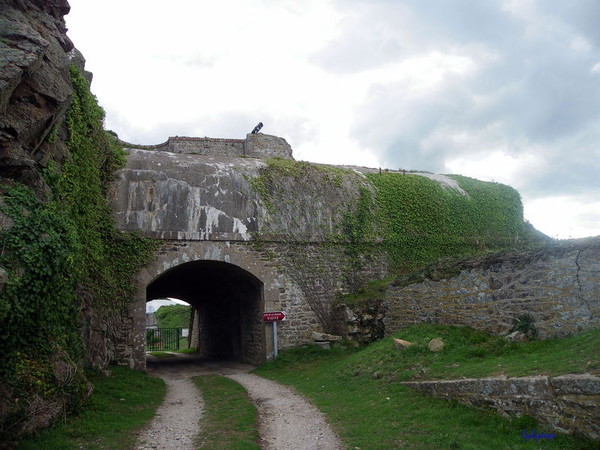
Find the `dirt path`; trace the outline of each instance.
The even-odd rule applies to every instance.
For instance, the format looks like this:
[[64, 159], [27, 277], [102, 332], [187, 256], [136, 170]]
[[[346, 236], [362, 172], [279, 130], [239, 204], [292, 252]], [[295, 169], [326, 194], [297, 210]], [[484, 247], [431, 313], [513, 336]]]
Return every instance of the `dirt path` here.
[[188, 355], [161, 361], [154, 359], [148, 362], [148, 373], [162, 378], [167, 384], [167, 395], [150, 425], [140, 434], [137, 449], [154, 449], [161, 448], [194, 449], [193, 442], [194, 437], [201, 432], [201, 418], [203, 403], [200, 393], [191, 381], [190, 377], [210, 374], [218, 374], [227, 376], [245, 387], [258, 412], [261, 447], [268, 450], [281, 449], [321, 449], [334, 450], [344, 448], [327, 423], [320, 411], [291, 389], [266, 379], [247, 373], [253, 366], [233, 363], [210, 363], [195, 358]]
[[188, 377], [162, 371], [153, 374], [160, 377], [165, 381], [167, 390], [165, 399], [157, 411], [155, 418], [139, 437], [136, 449], [165, 449], [169, 448], [187, 450], [192, 450], [196, 448], [193, 443], [194, 437], [199, 433], [199, 425], [203, 407], [203, 401], [198, 390]]
[[290, 449], [305, 450], [334, 450], [343, 448], [341, 442], [327, 423], [323, 414], [300, 395], [290, 388], [258, 376], [246, 373], [240, 373], [227, 376], [245, 387], [248, 392], [249, 396], [257, 407], [259, 418], [259, 429], [261, 437], [261, 447], [268, 450]]

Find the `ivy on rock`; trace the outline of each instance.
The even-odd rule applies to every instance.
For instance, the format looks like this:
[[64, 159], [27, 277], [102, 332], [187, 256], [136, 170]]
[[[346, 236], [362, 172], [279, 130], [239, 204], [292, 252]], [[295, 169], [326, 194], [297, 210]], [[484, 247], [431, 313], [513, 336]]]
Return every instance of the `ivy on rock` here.
[[[156, 248], [155, 242], [133, 234], [122, 233], [115, 228], [106, 194], [115, 169], [124, 164], [125, 154], [115, 137], [103, 129], [104, 112], [90, 91], [88, 83], [76, 67], [71, 67], [73, 98], [67, 113], [62, 135], [67, 135], [68, 156], [65, 161], [52, 161], [42, 171], [52, 195], [42, 201], [28, 187], [15, 183], [3, 185], [0, 208], [6, 227], [0, 234], [0, 265], [7, 274], [7, 280], [0, 298], [0, 347], [5, 363], [0, 365], [5, 401], [11, 402], [4, 410], [10, 412], [0, 418], [0, 433], [17, 432], [16, 424], [29, 414], [26, 399], [37, 398], [64, 405], [64, 409], [76, 408], [89, 390], [82, 369], [86, 357], [80, 335], [78, 319], [85, 296], [85, 307], [94, 309], [107, 317], [123, 310], [133, 297], [134, 277]], [[72, 367], [61, 375], [61, 367]]]

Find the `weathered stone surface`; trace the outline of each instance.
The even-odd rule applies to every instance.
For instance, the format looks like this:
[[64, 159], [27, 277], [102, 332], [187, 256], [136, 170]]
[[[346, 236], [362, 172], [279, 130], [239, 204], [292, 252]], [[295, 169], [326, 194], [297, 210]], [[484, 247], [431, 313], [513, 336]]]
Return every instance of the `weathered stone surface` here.
[[63, 15], [70, 10], [66, 0], [40, 1], [21, 1], [3, 2], [0, 11], [0, 175], [28, 184], [40, 192], [48, 191], [37, 165], [45, 162], [50, 155], [59, 160], [64, 156], [64, 148], [59, 142], [49, 143], [44, 140], [55, 125], [61, 121], [69, 104], [72, 93], [69, 71], [69, 66], [73, 61], [73, 45], [67, 36]]
[[120, 171], [111, 189], [110, 196], [118, 227], [123, 230], [138, 230], [150, 237], [165, 239], [180, 239], [249, 240], [251, 232], [258, 231], [259, 221], [264, 220], [265, 213], [260, 207], [259, 200], [247, 180], [258, 175], [258, 170], [266, 163], [253, 159], [209, 157], [132, 149], [129, 153], [128, 166]]
[[[558, 337], [573, 334], [579, 331], [600, 325], [600, 285], [598, 281], [600, 254], [600, 237], [565, 242], [529, 253], [515, 253], [497, 257], [492, 264], [475, 265], [464, 269], [458, 276], [448, 279], [434, 281], [430, 280], [407, 286], [393, 286], [388, 290], [385, 301], [389, 308], [384, 320], [387, 335], [407, 325], [415, 323], [429, 322], [471, 326], [496, 334], [507, 335], [524, 316], [532, 321], [528, 335], [535, 330], [539, 338]], [[512, 338], [521, 338], [522, 334], [516, 333]]]
[[314, 332], [314, 330], [311, 334], [311, 339], [314, 341], [320, 341], [337, 342], [342, 340], [341, 336], [334, 335], [320, 332]]
[[439, 352], [444, 349], [445, 345], [445, 344], [441, 338], [433, 338], [435, 339], [431, 339], [428, 345], [429, 350], [433, 352]]
[[217, 157], [243, 157], [265, 159], [272, 158], [293, 159], [291, 147], [284, 138], [258, 133], [247, 135], [246, 139], [236, 139], [200, 137], [183, 137], [179, 136], [169, 137], [166, 142], [155, 145], [135, 145], [121, 141], [125, 147], [164, 152]]
[[251, 133], [246, 136], [245, 147], [245, 155], [249, 157], [260, 158], [266, 158], [277, 157], [285, 159], [293, 159], [292, 153], [292, 149], [285, 139], [275, 136], [268, 135], [260, 133], [252, 134]]
[[588, 374], [566, 375], [551, 378], [546, 376], [511, 378], [502, 377], [498, 378], [471, 379], [400, 383], [426, 394], [441, 398], [452, 399], [469, 406], [494, 409], [503, 416], [520, 416], [524, 414], [532, 416], [541, 422], [561, 432], [582, 434], [596, 440], [600, 439], [600, 378]]
[[582, 392], [587, 392], [591, 395], [596, 395], [600, 396], [600, 378], [598, 377], [587, 374], [567, 374], [569, 375], [558, 376], [551, 379], [551, 386], [554, 392], [558, 395], [576, 395]]
[[[316, 169], [310, 172], [314, 179], [305, 180], [285, 179], [276, 188], [281, 195], [281, 202], [274, 198], [269, 208], [252, 187], [252, 180], [260, 177], [260, 171], [268, 166], [264, 161], [252, 158], [238, 158], [183, 154], [130, 148], [127, 167], [119, 171], [109, 193], [118, 228], [126, 231], [137, 230], [150, 237], [164, 239], [248, 240], [253, 235], [274, 240], [288, 239], [323, 242], [342, 220], [342, 215], [359, 197], [359, 175], [350, 172], [342, 179], [341, 186], [334, 186], [318, 177], [326, 177], [327, 173]], [[300, 196], [298, 189], [303, 181], [311, 190], [304, 190]]]
[[507, 335], [506, 338], [511, 342], [523, 342], [528, 340], [526, 335], [525, 334], [525, 333], [519, 331], [515, 331]]
[[339, 305], [340, 315], [343, 321], [341, 328], [345, 329], [349, 339], [363, 345], [382, 339], [385, 335], [385, 329], [384, 320], [387, 309], [387, 305], [382, 297], [379, 301], [371, 302], [367, 304]]
[[402, 351], [413, 345], [411, 342], [405, 340], [394, 338], [393, 341], [394, 348], [397, 350]]

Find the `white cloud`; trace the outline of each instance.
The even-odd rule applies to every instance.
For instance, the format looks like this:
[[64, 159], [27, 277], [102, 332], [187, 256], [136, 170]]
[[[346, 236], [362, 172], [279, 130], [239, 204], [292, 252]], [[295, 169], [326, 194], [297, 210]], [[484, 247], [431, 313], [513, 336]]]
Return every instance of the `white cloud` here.
[[525, 198], [525, 217], [538, 229], [551, 237], [563, 239], [572, 238], [577, 238], [600, 235], [600, 201], [573, 196], [552, 196], [554, 197], [531, 198]]
[[[597, 174], [600, 169], [600, 95], [595, 74], [600, 74], [600, 8], [591, 1], [490, 0], [442, 2], [431, 0], [222, 0], [178, 0], [169, 4], [156, 0], [102, 1], [70, 0], [72, 11], [66, 18], [72, 40], [87, 59], [87, 68], [94, 73], [93, 89], [107, 112], [107, 126], [134, 143], [159, 143], [172, 134], [241, 138], [259, 121], [265, 122], [264, 132], [285, 137], [294, 149], [296, 158], [318, 162], [451, 172], [510, 184], [521, 191], [529, 219], [545, 233], [561, 236], [599, 234], [588, 193], [597, 191]], [[556, 231], [555, 205], [568, 205], [570, 223]]]

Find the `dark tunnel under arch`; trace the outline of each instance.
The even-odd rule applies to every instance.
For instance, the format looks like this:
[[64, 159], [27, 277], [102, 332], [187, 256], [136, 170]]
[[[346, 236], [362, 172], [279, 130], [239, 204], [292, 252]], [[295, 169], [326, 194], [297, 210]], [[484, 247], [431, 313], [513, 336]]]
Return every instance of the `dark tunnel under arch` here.
[[263, 283], [251, 273], [235, 265], [223, 262], [203, 260], [189, 262], [173, 267], [156, 278], [146, 287], [146, 301], [168, 297], [180, 299], [189, 303], [198, 313], [198, 326], [191, 333], [198, 333], [199, 353], [209, 359], [232, 360], [256, 364], [264, 361], [265, 349], [264, 327], [260, 316], [264, 309]]

